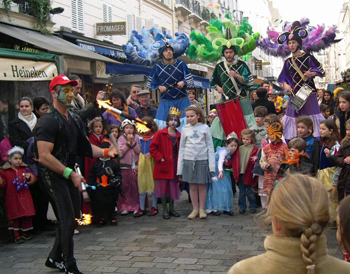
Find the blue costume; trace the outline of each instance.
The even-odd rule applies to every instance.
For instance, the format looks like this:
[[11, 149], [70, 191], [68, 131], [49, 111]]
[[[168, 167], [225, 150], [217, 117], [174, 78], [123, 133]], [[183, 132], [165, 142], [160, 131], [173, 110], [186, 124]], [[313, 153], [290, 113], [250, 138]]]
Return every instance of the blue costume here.
[[[185, 109], [191, 105], [187, 95], [186, 88], [193, 86], [194, 82], [189, 69], [185, 63], [179, 60], [173, 59], [174, 63], [169, 65], [159, 62], [154, 66], [148, 80], [147, 88], [156, 89], [160, 86], [168, 87], [168, 90], [160, 94], [160, 101], [155, 120], [159, 128], [162, 129], [166, 127], [166, 120], [170, 107], [174, 106], [181, 111], [181, 126], [178, 128], [179, 132], [186, 123]], [[172, 48], [168, 43], [166, 45], [158, 50], [162, 59], [163, 52], [165, 48]], [[176, 87], [176, 84], [182, 81], [186, 82], [182, 89]]]
[[[231, 156], [227, 147], [218, 147], [215, 155], [216, 167], [215, 174], [213, 178], [215, 178], [212, 183], [207, 184], [207, 198], [205, 208], [210, 211], [216, 211], [220, 210], [230, 212], [233, 207], [233, 197], [232, 184], [230, 176], [223, 168], [223, 163], [225, 158], [229, 160]], [[223, 170], [223, 179], [216, 179], [219, 174], [219, 170]]]

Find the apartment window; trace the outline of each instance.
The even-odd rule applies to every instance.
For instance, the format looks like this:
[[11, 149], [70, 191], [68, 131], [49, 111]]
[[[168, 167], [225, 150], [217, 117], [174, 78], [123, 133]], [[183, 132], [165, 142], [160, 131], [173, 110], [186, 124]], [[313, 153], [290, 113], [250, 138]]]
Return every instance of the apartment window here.
[[84, 32], [84, 19], [83, 4], [83, 0], [71, 0], [72, 19], [72, 29], [79, 32]]
[[[111, 22], [112, 22], [112, 7], [106, 4], [103, 4], [103, 21], [104, 23]], [[104, 39], [112, 41], [113, 39], [114, 38], [110, 35], [106, 35], [105, 37], [104, 35]]]

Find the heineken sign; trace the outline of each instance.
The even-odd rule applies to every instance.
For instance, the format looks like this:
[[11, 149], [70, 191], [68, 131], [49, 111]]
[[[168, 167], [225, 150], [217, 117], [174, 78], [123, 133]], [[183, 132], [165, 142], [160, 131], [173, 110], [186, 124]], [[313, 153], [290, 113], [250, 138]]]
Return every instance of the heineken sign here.
[[109, 22], [107, 23], [96, 23], [96, 35], [126, 35], [126, 22]]
[[54, 77], [58, 75], [57, 68], [55, 64], [51, 62], [39, 62], [28, 60], [12, 59], [4, 58], [0, 58], [0, 81], [51, 81]]

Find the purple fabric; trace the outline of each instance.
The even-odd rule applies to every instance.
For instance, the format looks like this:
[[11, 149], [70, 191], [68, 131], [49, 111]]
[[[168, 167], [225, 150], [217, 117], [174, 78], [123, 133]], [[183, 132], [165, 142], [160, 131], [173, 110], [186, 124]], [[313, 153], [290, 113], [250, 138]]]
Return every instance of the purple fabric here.
[[[108, 114], [106, 110], [102, 115], [104, 120], [107, 120], [109, 125], [115, 124], [119, 127], [121, 124], [115, 117]], [[136, 112], [133, 108], [128, 107], [129, 113], [132, 116], [136, 118], [138, 118], [138, 116]], [[124, 121], [125, 118], [121, 116], [121, 121]]]
[[138, 210], [139, 206], [139, 196], [138, 189], [137, 174], [131, 169], [122, 169], [122, 176], [123, 180], [122, 185], [122, 194], [119, 196], [117, 204], [118, 211], [121, 212], [125, 210], [132, 212]]
[[315, 94], [311, 94], [302, 109], [297, 113], [294, 109], [290, 107], [290, 101], [288, 104], [285, 115], [282, 121], [284, 128], [284, 136], [286, 140], [290, 140], [297, 136], [297, 126], [295, 122], [296, 118], [300, 116], [309, 116], [313, 121], [314, 137], [318, 138], [320, 137], [319, 130], [319, 126], [321, 121], [325, 120], [324, 116], [320, 112], [316, 96]]
[[179, 200], [181, 194], [177, 178], [176, 180], [155, 180], [155, 182], [154, 193], [155, 197], [160, 198], [165, 197], [169, 198], [169, 197], [174, 200]]

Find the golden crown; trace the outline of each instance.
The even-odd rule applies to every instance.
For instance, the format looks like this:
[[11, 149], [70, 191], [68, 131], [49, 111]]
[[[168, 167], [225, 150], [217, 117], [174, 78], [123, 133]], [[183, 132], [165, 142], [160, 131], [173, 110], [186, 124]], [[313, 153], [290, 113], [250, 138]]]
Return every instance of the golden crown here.
[[181, 117], [181, 111], [175, 107], [171, 107], [168, 114], [177, 115], [175, 116]]

